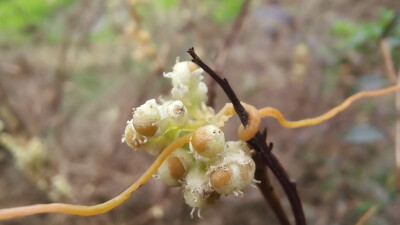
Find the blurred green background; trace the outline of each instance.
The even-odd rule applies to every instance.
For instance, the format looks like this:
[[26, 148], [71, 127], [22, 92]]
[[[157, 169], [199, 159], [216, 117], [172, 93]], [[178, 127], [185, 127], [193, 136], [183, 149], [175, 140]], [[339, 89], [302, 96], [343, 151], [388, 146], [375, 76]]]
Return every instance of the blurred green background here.
[[[281, 110], [287, 118], [294, 120], [319, 115], [340, 103], [348, 96], [361, 90], [377, 89], [391, 84], [385, 73], [383, 61], [379, 48], [379, 38], [385, 26], [394, 18], [400, 2], [391, 0], [337, 1], [310, 0], [304, 1], [275, 0], [267, 1], [252, 1], [241, 18], [243, 0], [202, 1], [183, 0], [0, 0], [0, 208], [50, 202], [65, 202], [77, 204], [96, 204], [114, 197], [139, 177], [155, 158], [140, 151], [134, 152], [121, 143], [121, 136], [132, 109], [149, 99], [168, 94], [171, 86], [161, 75], [171, 70], [177, 57], [183, 60], [190, 60], [186, 50], [193, 46], [202, 58], [229, 80], [240, 99], [258, 107], [272, 106]], [[359, 217], [373, 205], [378, 205], [378, 209], [367, 224], [387, 225], [400, 223], [400, 197], [396, 188], [396, 169], [394, 155], [396, 113], [393, 94], [381, 97], [361, 100], [333, 119], [321, 125], [292, 130], [283, 128], [273, 119], [263, 120], [262, 127], [268, 126], [269, 141], [274, 142], [274, 151], [292, 178], [297, 180], [298, 188], [309, 224], [355, 224]], [[219, 203], [203, 211], [204, 220], [189, 218], [190, 209], [185, 205], [179, 188], [168, 188], [156, 180], [152, 180], [131, 197], [127, 202], [110, 212], [99, 216], [83, 217], [60, 215], [41, 215], [7, 221], [1, 224], [257, 224], [279, 224], [257, 189], [249, 188], [243, 198], [223, 197]], [[387, 38], [396, 68], [400, 60], [400, 25], [395, 25]], [[236, 128], [239, 123], [237, 119], [226, 126], [224, 131], [228, 140], [236, 140]], [[214, 108], [218, 111], [228, 99], [217, 86]], [[273, 180], [289, 213], [290, 208], [277, 182]], [[239, 29], [234, 28], [238, 21], [243, 23]]]

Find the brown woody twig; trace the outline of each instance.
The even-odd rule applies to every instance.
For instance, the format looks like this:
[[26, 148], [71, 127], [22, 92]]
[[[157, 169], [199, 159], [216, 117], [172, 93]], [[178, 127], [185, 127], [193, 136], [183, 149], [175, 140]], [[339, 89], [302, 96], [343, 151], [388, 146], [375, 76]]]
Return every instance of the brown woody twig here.
[[[267, 144], [264, 139], [260, 132], [257, 132], [255, 136], [247, 142], [255, 151], [262, 155], [262, 161], [270, 168], [272, 172], [278, 180], [289, 200], [296, 223], [296, 225], [305, 225], [306, 222], [301, 202], [296, 188], [296, 184], [290, 180], [284, 169], [277, 158], [271, 152], [272, 148], [272, 144]], [[248, 125], [248, 113], [241, 104], [239, 100], [226, 79], [219, 76], [198, 57], [193, 48], [189, 48], [188, 52], [192, 57], [192, 61], [195, 63], [211, 76], [221, 87], [224, 91], [232, 103], [235, 110], [244, 126]]]
[[[252, 157], [255, 162], [256, 166], [255, 174], [254, 178], [259, 181], [260, 181], [257, 185], [262, 194], [264, 198], [268, 203], [274, 213], [279, 221], [281, 225], [291, 225], [288, 218], [283, 208], [278, 194], [272, 185], [271, 181], [270, 181], [268, 173], [268, 169], [263, 160], [263, 155], [257, 152]], [[267, 140], [267, 129], [265, 129], [263, 133], [263, 137], [266, 142]], [[272, 149], [273, 146], [270, 144], [269, 148]]]

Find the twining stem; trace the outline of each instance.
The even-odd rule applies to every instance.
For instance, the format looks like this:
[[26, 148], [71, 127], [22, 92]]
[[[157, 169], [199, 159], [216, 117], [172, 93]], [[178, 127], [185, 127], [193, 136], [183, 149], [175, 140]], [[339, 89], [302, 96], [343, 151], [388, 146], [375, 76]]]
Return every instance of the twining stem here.
[[[339, 113], [343, 111], [351, 105], [355, 101], [363, 98], [381, 96], [395, 91], [400, 90], [400, 82], [399, 84], [382, 89], [370, 91], [363, 91], [355, 94], [349, 97], [343, 102], [339, 105], [325, 113], [319, 116], [312, 118], [305, 119], [296, 121], [290, 121], [284, 118], [282, 114], [278, 109], [270, 107], [266, 107], [258, 110], [258, 115], [254, 106], [241, 102], [241, 103], [248, 113], [249, 117], [249, 123], [246, 127], [240, 126], [238, 130], [238, 135], [241, 140], [246, 141], [252, 138], [259, 129], [260, 118], [269, 116], [276, 118], [281, 125], [290, 128], [297, 128], [301, 127], [314, 125], [319, 124], [334, 117]], [[232, 104], [228, 103], [217, 113], [216, 118], [222, 122], [221, 126], [232, 116], [236, 114]]]
[[182, 146], [190, 141], [191, 134], [189, 134], [179, 138], [166, 147], [162, 153], [158, 157], [146, 172], [133, 184], [123, 192], [119, 195], [108, 201], [97, 205], [90, 206], [55, 203], [45, 204], [41, 204], [5, 209], [0, 210], [0, 220], [4, 220], [19, 217], [27, 216], [36, 214], [47, 213], [59, 213], [84, 216], [89, 216], [104, 213], [112, 209], [121, 204], [129, 198], [133, 192], [137, 190], [140, 186], [146, 183], [158, 169], [168, 156], [174, 151], [178, 148]]
[[355, 94], [346, 99], [344, 102], [320, 116], [313, 118], [305, 119], [297, 121], [289, 121], [285, 119], [280, 111], [276, 109], [271, 107], [267, 107], [259, 110], [259, 116], [262, 117], [270, 116], [276, 118], [280, 124], [286, 127], [292, 128], [296, 128], [313, 125], [319, 124], [333, 117], [350, 106], [353, 102], [361, 98], [374, 97], [386, 94], [400, 89], [400, 84], [398, 85], [390, 86], [390, 87], [382, 89], [371, 91], [363, 91]]

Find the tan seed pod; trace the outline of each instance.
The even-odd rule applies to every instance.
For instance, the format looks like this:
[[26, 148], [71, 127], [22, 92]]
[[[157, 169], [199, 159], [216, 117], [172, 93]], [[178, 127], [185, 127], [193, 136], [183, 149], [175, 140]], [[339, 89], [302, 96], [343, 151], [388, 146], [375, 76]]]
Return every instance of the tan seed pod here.
[[190, 144], [191, 149], [195, 152], [195, 157], [198, 156], [202, 157], [211, 158], [217, 155], [217, 154], [221, 154], [224, 150], [225, 140], [224, 133], [216, 126], [211, 124], [199, 128], [193, 133]]
[[158, 174], [161, 180], [166, 184], [170, 186], [180, 186], [182, 183], [182, 181], [188, 170], [194, 160], [190, 153], [185, 149], [181, 148], [180, 148], [170, 155], [160, 167], [158, 171]]
[[133, 121], [131, 120], [129, 121], [128, 121], [125, 129], [124, 136], [122, 139], [123, 142], [127, 142], [125, 143], [132, 148], [137, 149], [138, 149], [144, 144], [147, 142], [147, 138], [137, 133], [133, 125]]
[[232, 171], [228, 168], [220, 167], [211, 171], [209, 175], [210, 183], [216, 189], [222, 189], [228, 185], [231, 182], [232, 178]]
[[206, 175], [212, 188], [216, 191], [221, 194], [235, 194], [239, 193], [243, 190], [250, 185], [254, 177], [255, 167], [255, 163], [249, 155], [241, 153], [232, 153], [230, 154], [227, 152], [224, 159], [220, 162], [214, 165], [211, 165], [207, 171]]
[[185, 173], [185, 169], [182, 162], [181, 161], [178, 157], [174, 156], [171, 156], [167, 161], [167, 163], [169, 171], [171, 178], [178, 180], [182, 178], [184, 178], [183, 177]]
[[158, 129], [159, 125], [160, 118], [160, 114], [157, 103], [156, 103], [154, 99], [148, 101], [144, 104], [134, 110], [133, 117], [133, 125], [136, 131], [144, 136], [151, 137], [155, 135]]

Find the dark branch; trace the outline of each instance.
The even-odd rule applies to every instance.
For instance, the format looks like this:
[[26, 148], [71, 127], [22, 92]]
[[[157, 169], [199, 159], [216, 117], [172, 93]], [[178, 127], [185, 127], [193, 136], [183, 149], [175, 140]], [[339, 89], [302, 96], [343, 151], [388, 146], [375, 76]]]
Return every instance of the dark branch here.
[[[271, 170], [280, 183], [286, 194], [291, 205], [292, 209], [295, 219], [297, 225], [305, 225], [306, 221], [301, 203], [296, 187], [295, 183], [291, 182], [284, 169], [276, 157], [271, 153], [272, 146], [270, 143], [268, 146], [263, 137], [259, 131], [251, 140], [247, 141], [248, 144], [259, 153], [262, 154], [264, 162]], [[188, 52], [192, 57], [192, 61], [198, 65], [206, 72], [219, 84], [226, 94], [232, 103], [235, 110], [244, 126], [248, 125], [248, 113], [241, 104], [239, 100], [226, 79], [220, 77], [200, 59], [194, 51], [194, 48], [190, 48]]]
[[243, 125], [246, 126], [248, 123], [248, 113], [240, 103], [240, 102], [236, 95], [230, 86], [227, 80], [227, 79], [219, 77], [216, 73], [203, 62], [197, 55], [194, 51], [193, 47], [186, 51], [193, 57], [192, 61], [198, 65], [199, 66], [213, 78], [223, 89], [226, 94], [232, 103]]
[[253, 147], [256, 151], [261, 153], [265, 162], [278, 180], [285, 192], [291, 205], [292, 209], [295, 219], [297, 225], [305, 225], [306, 222], [302, 206], [301, 201], [296, 188], [296, 183], [291, 181], [290, 180], [285, 170], [277, 158], [273, 155], [271, 151], [272, 145], [267, 145], [263, 139], [259, 131], [252, 139], [248, 141], [249, 145]]
[[256, 164], [256, 168], [255, 172], [254, 179], [260, 181], [257, 185], [263, 196], [268, 203], [271, 208], [279, 221], [281, 225], [290, 225], [288, 218], [283, 208], [280, 200], [278, 194], [272, 185], [269, 178], [267, 166], [266, 166], [261, 153], [257, 153], [252, 156]]
[[[256, 167], [254, 179], [260, 181], [257, 185], [262, 194], [264, 198], [268, 203], [271, 208], [279, 221], [281, 225], [290, 225], [289, 220], [282, 206], [279, 196], [277, 192], [274, 188], [270, 180], [268, 173], [268, 169], [265, 162], [262, 153], [257, 152], [251, 156], [255, 162]], [[262, 135], [264, 140], [267, 141], [267, 129], [265, 129]], [[269, 149], [272, 150], [272, 143], [270, 143]]]

